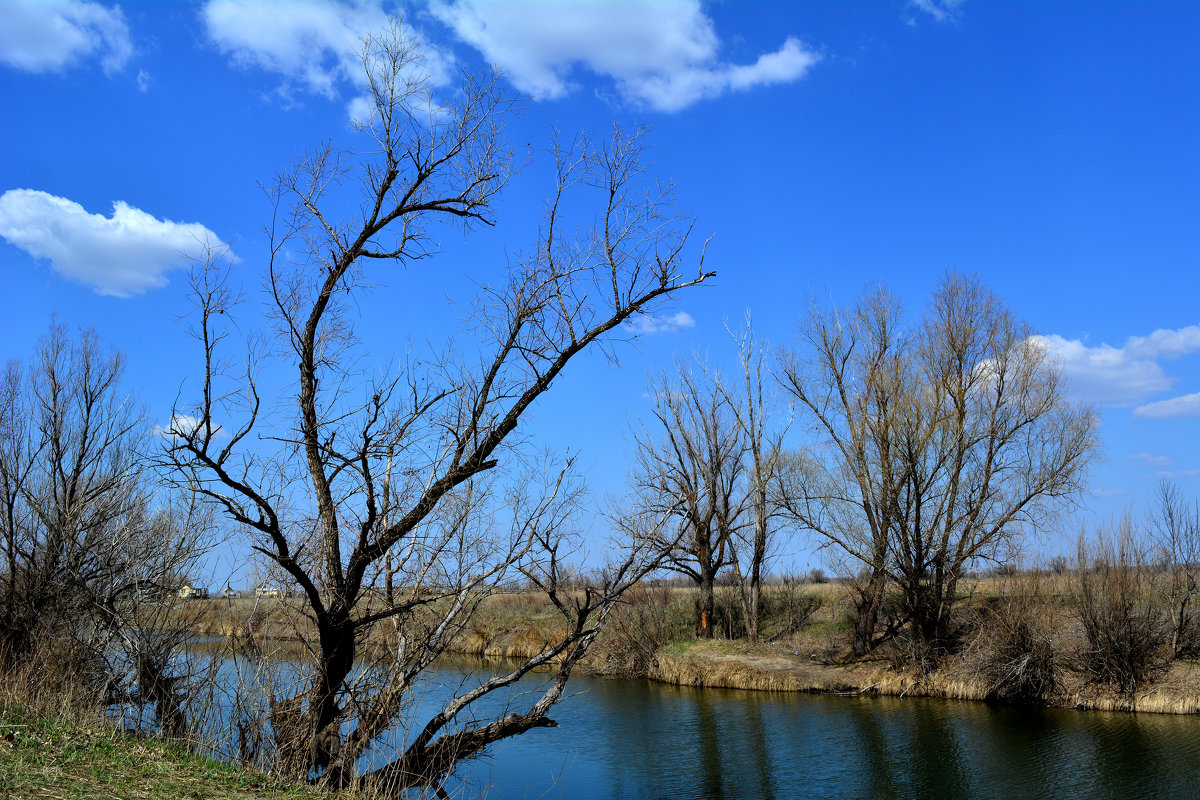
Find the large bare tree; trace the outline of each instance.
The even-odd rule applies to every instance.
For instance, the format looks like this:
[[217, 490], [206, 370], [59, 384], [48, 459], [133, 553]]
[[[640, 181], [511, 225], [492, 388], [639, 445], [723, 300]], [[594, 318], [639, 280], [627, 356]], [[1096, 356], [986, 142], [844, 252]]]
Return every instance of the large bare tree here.
[[715, 376], [716, 384], [729, 404], [744, 444], [745, 519], [740, 526], [738, 540], [745, 543], [736, 549], [734, 565], [740, 578], [747, 639], [758, 641], [762, 604], [762, 586], [765, 567], [773, 540], [786, 516], [786, 501], [781, 482], [787, 461], [784, 439], [789, 426], [786, 421], [781, 425], [772, 397], [769, 367], [764, 363], [764, 346], [755, 339], [751, 318], [747, 313], [745, 331], [734, 335], [739, 357], [739, 386], [725, 385]]
[[[439, 103], [424, 78], [420, 51], [397, 27], [364, 42], [363, 65], [372, 114], [359, 125], [358, 150], [324, 146], [302, 159], [269, 188], [275, 204], [266, 282], [280, 347], [255, 349], [240, 369], [224, 356], [236, 298], [216, 258], [196, 271], [196, 334], [203, 347], [204, 385], [168, 453], [182, 482], [199, 490], [241, 526], [253, 548], [271, 560], [300, 593], [313, 627], [313, 669], [304, 691], [277, 704], [277, 752], [286, 768], [336, 787], [362, 781], [394, 789], [440, 785], [456, 764], [498, 740], [553, 723], [547, 714], [622, 591], [655, 564], [645, 549], [627, 553], [597, 582], [566, 592], [559, 554], [571, 533], [569, 507], [577, 495], [569, 469], [540, 467], [527, 453], [517, 427], [571, 361], [589, 349], [606, 350], [625, 335], [625, 324], [680, 290], [710, 278], [701, 266], [686, 277], [682, 266], [689, 225], [670, 214], [672, 188], [645, 180], [642, 132], [616, 131], [610, 140], [579, 139], [554, 146], [555, 183], [536, 245], [496, 280], [485, 277], [460, 348], [410, 357], [393, 375], [370, 377], [357, 370], [369, 348], [354, 335], [354, 309], [395, 263], [422, 269], [432, 224], [457, 221], [465, 227], [492, 223], [492, 202], [508, 177], [511, 161], [502, 135], [513, 105], [491, 76], [467, 76], [452, 102]], [[358, 759], [401, 717], [414, 684], [495, 584], [517, 569], [536, 579], [562, 614], [564, 635], [514, 669], [461, 691], [414, 731], [391, 762], [359, 774]], [[513, 683], [537, 667], [554, 664], [553, 679], [528, 706], [491, 719], [470, 713], [480, 699]], [[273, 354], [296, 371], [295, 391], [277, 419], [267, 412], [257, 368]], [[382, 636], [388, 648], [363, 674], [362, 643]], [[592, 198], [592, 223], [570, 229], [567, 212]], [[339, 187], [357, 185], [362, 199], [343, 216]]]
[[718, 573], [734, 561], [733, 538], [742, 524], [748, 498], [744, 478], [745, 436], [731, 400], [718, 379], [680, 361], [676, 376], [662, 374], [652, 381], [653, 424], [636, 437], [636, 464], [632, 480], [637, 497], [636, 506], [653, 518], [666, 520], [668, 524], [648, 529], [653, 536], [648, 545], [667, 554], [664, 566], [691, 578], [698, 587], [696, 634], [700, 639], [713, 637], [714, 589]]
[[154, 703], [165, 733], [177, 735], [184, 731], [177, 693], [165, 691], [182, 630], [169, 618], [170, 602], [146, 602], [146, 597], [174, 593], [173, 577], [192, 569], [207, 546], [208, 528], [202, 514], [190, 515], [187, 497], [166, 498], [147, 470], [145, 448], [150, 432], [137, 403], [121, 385], [125, 362], [90, 330], [73, 336], [65, 324], [52, 323], [30, 360], [10, 362], [0, 384], [0, 661], [10, 670], [37, 659], [82, 659], [100, 702]]
[[894, 455], [904, 431], [903, 398], [915, 386], [911, 348], [898, 301], [883, 289], [874, 289], [849, 308], [825, 311], [814, 306], [801, 326], [799, 348], [782, 354], [782, 383], [797, 402], [799, 413], [812, 438], [812, 446], [794, 453], [787, 474], [786, 502], [799, 525], [818, 534], [824, 545], [847, 558], [851, 570], [862, 574], [851, 584], [855, 608], [853, 651], [863, 656], [877, 644], [875, 634], [888, 576], [891, 537], [899, 516], [900, 466]]
[[1165, 591], [1171, 626], [1171, 652], [1176, 657], [1188, 656], [1200, 649], [1200, 624], [1195, 605], [1200, 597], [1200, 503], [1187, 501], [1178, 486], [1164, 479], [1158, 486], [1156, 492], [1156, 505], [1151, 518], [1151, 531], [1156, 541], [1158, 556], [1165, 569]]
[[[899, 587], [904, 615], [922, 652], [936, 654], [948, 645], [952, 612], [963, 573], [977, 559], [1000, 559], [1023, 527], [1041, 523], [1081, 491], [1085, 471], [1095, 451], [1095, 417], [1090, 408], [1070, 402], [1061, 371], [1034, 332], [975, 278], [950, 272], [935, 290], [919, 325], [905, 329], [896, 303], [878, 291], [852, 311], [813, 316], [804, 331], [817, 356], [806, 365], [795, 355], [785, 371], [785, 385], [826, 436], [814, 452], [819, 480], [800, 481], [797, 506], [803, 521], [836, 547], [864, 564], [879, 589], [883, 572]], [[872, 621], [867, 619], [856, 634], [856, 651], [865, 644]]]

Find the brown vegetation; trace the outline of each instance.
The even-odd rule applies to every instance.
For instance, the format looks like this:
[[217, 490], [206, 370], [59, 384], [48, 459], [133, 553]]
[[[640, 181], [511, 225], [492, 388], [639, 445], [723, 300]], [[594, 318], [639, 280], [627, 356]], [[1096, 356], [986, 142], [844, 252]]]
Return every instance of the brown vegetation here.
[[884, 639], [875, 633], [886, 592], [896, 592], [909, 652], [916, 663], [928, 669], [955, 649], [956, 605], [965, 574], [981, 561], [1006, 562], [1023, 525], [1040, 523], [1083, 490], [1086, 468], [1096, 449], [1096, 421], [1091, 409], [1070, 403], [1062, 373], [1032, 337], [1033, 330], [976, 278], [949, 272], [934, 291], [919, 323], [906, 323], [899, 300], [881, 288], [866, 295], [850, 309], [814, 309], [800, 327], [801, 348], [783, 359], [784, 385], [808, 423], [814, 442], [796, 456], [788, 483], [788, 504], [800, 526], [811, 531], [854, 573], [865, 572], [856, 592], [855, 654], [864, 655]]
[[[1079, 617], [1080, 585], [1096, 579], [1094, 573], [1071, 570], [1058, 574], [1050, 570], [1019, 570], [1010, 575], [965, 579], [958, 634], [963, 646], [930, 670], [914, 668], [900, 640], [865, 659], [852, 655], [853, 608], [845, 583], [775, 582], [765, 587], [762, 636], [757, 644], [744, 640], [736, 623], [742, 607], [735, 586], [716, 589], [716, 639], [694, 639], [695, 589], [641, 585], [630, 591], [580, 667], [588, 672], [622, 678], [643, 678], [681, 685], [761, 690], [924, 696], [1097, 709], [1192, 713], [1200, 709], [1200, 663], [1185, 659], [1165, 662], [1166, 644], [1160, 642], [1158, 667], [1130, 693], [1094, 672], [1088, 654], [1093, 646]], [[483, 602], [471, 625], [454, 639], [447, 651], [477, 657], [528, 658], [559, 634], [558, 622], [538, 593], [516, 592], [493, 595]], [[285, 601], [258, 608], [278, 631], [287, 629]], [[1161, 591], [1167, 587], [1167, 574], [1147, 572]], [[729, 627], [724, 614], [732, 614], [733, 629]]]

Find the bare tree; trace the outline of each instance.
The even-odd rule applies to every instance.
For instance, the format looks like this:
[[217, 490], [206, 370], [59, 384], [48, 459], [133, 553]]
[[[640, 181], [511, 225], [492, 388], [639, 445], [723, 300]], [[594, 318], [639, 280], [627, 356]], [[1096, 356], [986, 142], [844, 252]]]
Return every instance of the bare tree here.
[[0, 476], [4, 489], [4, 537], [8, 579], [5, 588], [5, 649], [17, 655], [31, 648], [34, 630], [54, 614], [65, 614], [56, 624], [76, 617], [80, 609], [68, 604], [86, 603], [85, 595], [64, 588], [82, 589], [107, 576], [111, 566], [109, 539], [140, 506], [140, 486], [135, 479], [139, 465], [136, 445], [142, 423], [135, 409], [119, 391], [122, 360], [103, 351], [94, 333], [86, 332], [78, 343], [71, 342], [66, 326], [53, 324], [29, 366], [10, 364], [5, 385], [3, 439], [0, 455]]
[[1086, 470], [1097, 448], [1095, 415], [1089, 407], [1070, 403], [1062, 374], [1032, 330], [975, 278], [950, 273], [931, 297], [921, 332], [920, 371], [923, 400], [908, 415], [900, 457], [903, 482], [894, 570], [919, 641], [938, 649], [946, 642], [959, 580], [973, 559], [1001, 559], [1023, 526], [1039, 526], [1083, 490]]
[[888, 576], [890, 538], [897, 524], [902, 477], [895, 453], [903, 434], [905, 397], [914, 385], [911, 347], [898, 300], [881, 288], [864, 295], [854, 307], [823, 312], [814, 305], [800, 329], [800, 349], [781, 354], [783, 387], [793, 396], [815, 442], [811, 449], [792, 452], [786, 475], [785, 503], [799, 525], [816, 533], [828, 547], [846, 555], [852, 574], [861, 570], [865, 576], [853, 584], [855, 608], [853, 648], [855, 655], [864, 655], [877, 644], [875, 634]]
[[743, 479], [745, 440], [730, 400], [717, 379], [699, 373], [681, 361], [675, 380], [663, 373], [652, 382], [654, 433], [645, 430], [636, 437], [637, 459], [633, 480], [638, 506], [655, 516], [670, 520], [670, 525], [653, 528], [656, 539], [650, 545], [667, 554], [665, 566], [691, 578], [699, 588], [696, 634], [700, 639], [713, 637], [714, 587], [719, 571], [733, 562], [733, 537], [741, 523], [747, 499]]
[[181, 735], [183, 722], [175, 693], [169, 699], [163, 692], [166, 666], [180, 642], [180, 628], [167, 618], [167, 603], [145, 601], [165, 589], [168, 577], [193, 568], [207, 546], [208, 526], [202, 516], [188, 514], [187, 498], [164, 498], [147, 471], [143, 449], [149, 432], [136, 403], [120, 387], [124, 361], [119, 354], [105, 350], [95, 332], [85, 331], [74, 340], [65, 324], [52, 324], [29, 364], [9, 363], [0, 394], [0, 533], [4, 576], [0, 577], [0, 661], [11, 666], [31, 658], [39, 648], [55, 655], [85, 659], [99, 701], [155, 704], [163, 732]]
[[772, 424], [773, 406], [764, 383], [764, 349], [755, 339], [750, 318], [748, 313], [744, 333], [734, 336], [738, 349], [742, 381], [738, 391], [717, 382], [717, 387], [724, 393], [743, 440], [746, 460], [744, 471], [747, 497], [745, 503], [749, 518], [741, 527], [749, 530], [749, 535], [738, 537], [746, 540], [748, 574], [744, 574], [735, 550], [734, 565], [741, 579], [746, 635], [750, 641], [758, 641], [762, 602], [762, 584], [764, 567], [773, 535], [784, 516], [785, 504], [780, 480], [783, 474], [786, 458], [783, 442], [788, 426]]
[[[939, 284], [918, 327], [904, 330], [896, 303], [877, 292], [842, 322], [840, 316], [814, 318], [806, 330], [819, 356], [806, 373], [794, 356], [785, 372], [787, 386], [827, 435], [816, 458], [823, 481], [806, 484], [827, 490], [798, 492], [803, 520], [833, 544], [867, 565], [882, 590], [881, 566], [900, 589], [903, 609], [917, 645], [934, 656], [946, 647], [958, 585], [969, 564], [978, 559], [1001, 559], [1023, 526], [1039, 524], [1082, 490], [1083, 476], [1096, 447], [1094, 415], [1089, 408], [1069, 403], [1062, 374], [1031, 330], [976, 279], [951, 273]], [[856, 652], [864, 645], [869, 619], [856, 639]]]
[[1200, 650], [1200, 624], [1197, 620], [1195, 602], [1200, 595], [1200, 504], [1188, 505], [1177, 485], [1165, 480], [1158, 485], [1156, 498], [1157, 502], [1151, 525], [1166, 574], [1166, 593], [1171, 625], [1171, 652], [1177, 658]]
[[[569, 469], [541, 470], [525, 457], [517, 426], [573, 358], [591, 347], [608, 351], [627, 322], [678, 291], [711, 277], [700, 268], [691, 278], [681, 276], [688, 225], [668, 213], [672, 188], [644, 181], [642, 133], [617, 131], [609, 142], [585, 139], [554, 146], [556, 180], [536, 249], [510, 266], [502, 282], [484, 285], [464, 336], [478, 357], [457, 357], [453, 348], [410, 358], [396, 373], [381, 378], [356, 371], [366, 348], [356, 339], [351, 311], [387, 262], [409, 264], [431, 254], [427, 229], [438, 220], [490, 225], [491, 203], [508, 176], [510, 159], [501, 134], [512, 105], [491, 76], [467, 76], [452, 104], [437, 104], [424, 78], [420, 51], [397, 27], [364, 43], [363, 62], [372, 113], [358, 128], [369, 147], [358, 152], [326, 145], [285, 172], [269, 191], [275, 205], [266, 281], [284, 364], [296, 364], [297, 381], [289, 423], [272, 425], [264, 409], [256, 369], [273, 351], [254, 348], [241, 370], [222, 359], [236, 298], [215, 259], [196, 272], [197, 335], [204, 352], [204, 392], [166, 454], [183, 482], [201, 492], [242, 528], [254, 549], [272, 560], [300, 592], [316, 636], [310, 643], [315, 665], [304, 692], [280, 702], [277, 748], [285, 768], [336, 787], [362, 781], [392, 788], [439, 786], [458, 761], [532, 727], [553, 725], [547, 714], [622, 591], [654, 564], [643, 549], [629, 553], [599, 582], [565, 594], [557, 544], [570, 533], [564, 504], [574, 501]], [[536, 577], [567, 622], [563, 637], [509, 672], [461, 692], [424, 723], [393, 762], [356, 778], [356, 760], [404, 711], [411, 688], [491, 590], [518, 569]], [[488, 720], [466, 713], [482, 698], [553, 662], [557, 669], [547, 689], [528, 708]], [[595, 224], [570, 233], [565, 209], [591, 194], [600, 200]], [[391, 655], [356, 678], [362, 642], [385, 636]], [[336, 187], [351, 181], [364, 199], [347, 218], [337, 215]]]
[[1080, 654], [1083, 669], [1094, 682], [1109, 685], [1130, 697], [1169, 666], [1170, 653], [1167, 648], [1170, 636], [1152, 566], [1146, 561], [1149, 550], [1146, 533], [1127, 512], [1118, 521], [1114, 530], [1099, 529], [1091, 542], [1080, 535], [1078, 550], [1078, 567], [1073, 577], [1072, 598], [1075, 612], [1084, 630], [1085, 646]]

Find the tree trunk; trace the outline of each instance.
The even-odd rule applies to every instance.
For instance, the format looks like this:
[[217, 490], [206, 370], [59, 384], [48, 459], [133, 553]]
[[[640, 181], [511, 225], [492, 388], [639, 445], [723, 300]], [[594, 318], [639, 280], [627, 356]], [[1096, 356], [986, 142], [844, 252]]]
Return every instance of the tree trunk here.
[[750, 610], [746, 622], [746, 635], [749, 642], [757, 642], [759, 637], [759, 622], [761, 611], [761, 582], [759, 577], [752, 575], [750, 587], [750, 598], [749, 602]]
[[699, 584], [700, 592], [697, 602], [697, 614], [696, 637], [700, 639], [713, 639], [714, 589], [714, 577], [710, 571], [705, 570], [702, 574]]
[[922, 656], [930, 666], [934, 664], [951, 648], [951, 631], [952, 609], [956, 594], [956, 579], [951, 576], [940, 575], [936, 573], [930, 578], [914, 578], [905, 592], [906, 610], [910, 619], [914, 638], [923, 650]]
[[886, 579], [886, 575], [880, 570], [874, 570], [866, 586], [859, 588], [856, 600], [856, 615], [854, 623], [854, 633], [853, 650], [856, 657], [864, 656], [874, 648], [874, 637]]
[[[285, 771], [306, 778], [312, 769], [324, 769], [336, 762], [341, 745], [340, 721], [341, 711], [337, 703], [337, 692], [352, 669], [355, 659], [355, 644], [354, 629], [347, 613], [328, 612], [317, 620], [321, 654], [319, 665], [308, 698], [308, 709], [301, 710], [300, 697], [272, 705], [271, 718], [280, 764]], [[329, 774], [322, 777], [324, 783], [334, 788], [344, 786], [349, 776], [338, 774]]]
[[749, 612], [746, 616], [746, 637], [751, 642], [757, 642], [759, 635], [759, 625], [761, 614], [761, 595], [762, 567], [766, 553], [767, 526], [766, 511], [767, 497], [761, 490], [756, 500], [756, 515], [755, 536], [751, 563], [749, 593]]

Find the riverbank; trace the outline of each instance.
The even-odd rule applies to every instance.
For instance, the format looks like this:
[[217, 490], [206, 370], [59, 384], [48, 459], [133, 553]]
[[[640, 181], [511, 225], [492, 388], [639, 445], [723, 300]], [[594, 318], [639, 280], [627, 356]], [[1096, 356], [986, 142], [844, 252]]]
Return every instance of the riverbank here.
[[110, 797], [119, 800], [262, 800], [351, 800], [350, 795], [331, 795], [207, 758], [155, 739], [136, 736], [96, 720], [75, 719], [64, 715], [39, 714], [10, 702], [0, 703], [0, 797], [24, 800], [51, 798], [58, 800], [91, 800]]
[[[951, 659], [945, 667], [926, 674], [893, 666], [883, 659], [828, 662], [815, 652], [790, 650], [778, 643], [758, 644], [722, 640], [673, 642], [657, 651], [643, 676], [619, 676], [604, 668], [604, 651], [581, 662], [580, 672], [617, 677], [637, 677], [678, 686], [776, 692], [923, 697], [987, 702], [995, 700], [990, 684], [973, 677], [971, 667], [959, 659]], [[1178, 714], [1200, 714], [1200, 661], [1177, 661], [1152, 685], [1129, 697], [1093, 684], [1077, 672], [1064, 668], [1057, 692], [1035, 704], [1050, 708]], [[478, 633], [456, 641], [451, 652], [495, 658], [522, 658], [538, 651], [540, 639], [527, 630], [519, 635], [500, 635], [490, 640]]]
[[[680, 686], [758, 691], [937, 698], [989, 702], [999, 701], [994, 684], [981, 678], [980, 660], [986, 658], [985, 647], [968, 644], [961, 653], [949, 656], [939, 668], [925, 673], [904, 665], [888, 647], [873, 657], [854, 659], [848, 649], [848, 630], [831, 586], [813, 586], [807, 593], [821, 602], [796, 629], [759, 643], [727, 639], [699, 640], [681, 635], [680, 626], [663, 620], [672, 614], [663, 610], [655, 623], [642, 618], [635, 624], [619, 617], [577, 668], [583, 672], [613, 677], [640, 678]], [[1079, 665], [1077, 655], [1083, 644], [1077, 622], [1061, 606], [1045, 624], [1053, 630], [1057, 648], [1055, 689], [1026, 703], [1049, 708], [1177, 714], [1200, 714], [1200, 659], [1167, 661], [1158, 676], [1130, 696], [1095, 682]], [[453, 641], [452, 652], [489, 657], [528, 658], [541, 650], [557, 631], [547, 625], [551, 617], [535, 613], [515, 616], [511, 609], [501, 614], [485, 611], [474, 626]], [[631, 666], [623, 657], [628, 649], [650, 651], [644, 664]], [[988, 594], [980, 593], [980, 604], [988, 602]]]
[[[968, 675], [968, 670], [957, 663], [925, 675], [909, 670], [897, 669], [882, 661], [865, 661], [826, 665], [802, 654], [780, 652], [770, 647], [759, 648], [727, 642], [693, 642], [673, 644], [659, 653], [646, 678], [674, 685], [766, 691], [923, 697], [979, 701], [993, 700], [991, 686]], [[1148, 713], [1200, 714], [1200, 662], [1177, 662], [1152, 685], [1130, 697], [1089, 684], [1082, 676], [1064, 670], [1061, 689], [1039, 705], [1053, 707]]]
[[[841, 588], [830, 584], [809, 584], [773, 590], [760, 644], [729, 637], [700, 641], [692, 639], [691, 594], [687, 589], [646, 590], [632, 595], [576, 670], [600, 676], [647, 679], [673, 685], [762, 691], [926, 697], [980, 701], [1002, 700], [980, 663], [988, 658], [988, 625], [995, 627], [997, 602], [1011, 595], [1012, 587], [1002, 581], [981, 580], [970, 587], [970, 598], [959, 611], [974, 626], [960, 653], [947, 657], [936, 670], [922, 672], [906, 665], [894, 650], [884, 649], [871, 659], [854, 659], [848, 651], [849, 627]], [[1069, 592], [1062, 577], [1048, 576], [1039, 588], [1042, 600], [1035, 621], [1054, 647], [1054, 686], [1043, 694], [1023, 701], [1047, 707], [1182, 714], [1200, 713], [1200, 660], [1165, 661], [1155, 677], [1130, 695], [1096, 682], [1081, 665], [1083, 634], [1069, 607]], [[542, 597], [529, 593], [509, 593], [490, 596], [448, 648], [453, 654], [522, 659], [535, 655], [562, 634], [562, 619]], [[298, 639], [309, 633], [297, 600], [202, 601], [195, 631], [206, 636], [252, 636], [280, 640]], [[728, 601], [718, 607], [718, 617], [731, 627], [736, 624], [737, 604]]]

